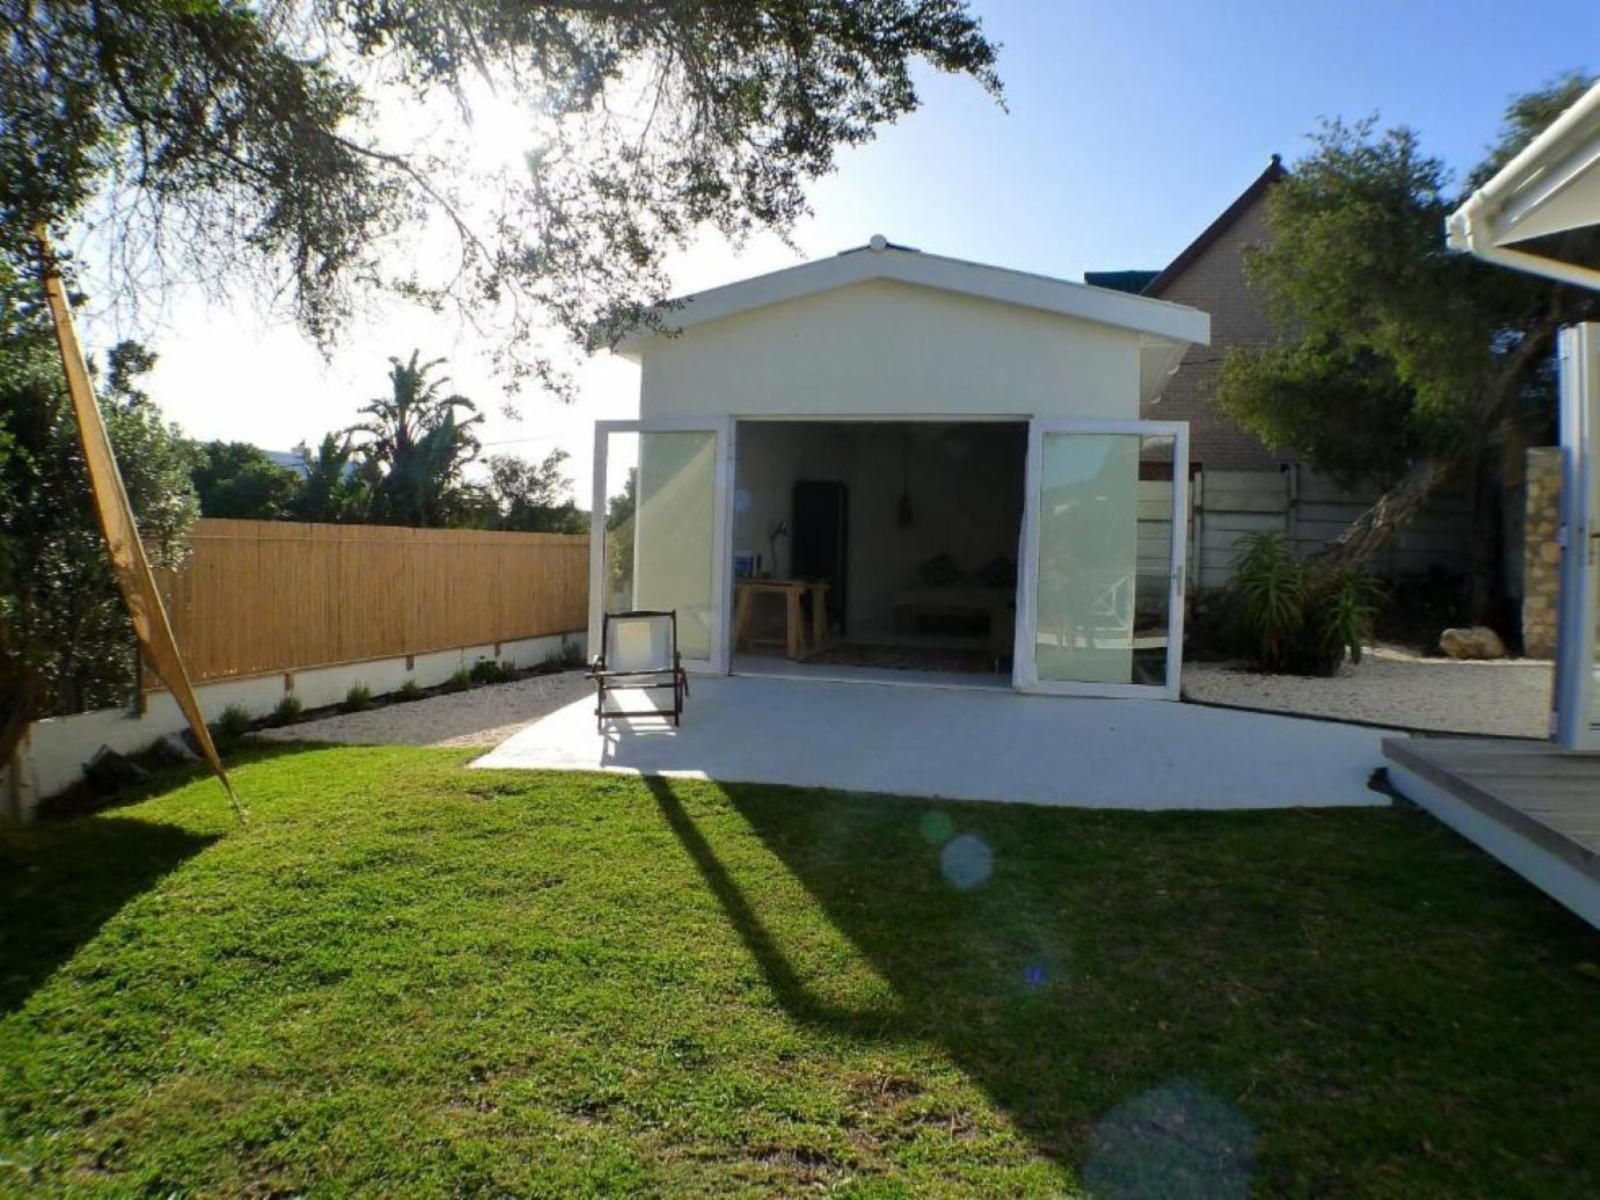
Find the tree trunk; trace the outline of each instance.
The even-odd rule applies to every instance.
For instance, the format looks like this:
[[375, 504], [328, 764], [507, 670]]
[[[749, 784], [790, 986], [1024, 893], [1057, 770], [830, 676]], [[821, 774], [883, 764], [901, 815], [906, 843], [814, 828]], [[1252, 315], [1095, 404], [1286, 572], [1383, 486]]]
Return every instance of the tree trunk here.
[[[0, 774], [10, 765], [14, 765], [14, 758], [28, 729], [29, 722], [34, 719], [42, 690], [39, 675], [24, 665], [19, 657], [11, 653], [6, 643], [4, 628], [0, 627], [0, 729]], [[14, 819], [20, 818], [21, 812], [6, 814], [5, 798], [0, 796], [0, 816], [8, 815]]]
[[1395, 534], [1415, 517], [1447, 479], [1453, 464], [1433, 458], [1423, 458], [1412, 465], [1404, 475], [1316, 556], [1319, 562], [1330, 567], [1363, 566], [1393, 538]]

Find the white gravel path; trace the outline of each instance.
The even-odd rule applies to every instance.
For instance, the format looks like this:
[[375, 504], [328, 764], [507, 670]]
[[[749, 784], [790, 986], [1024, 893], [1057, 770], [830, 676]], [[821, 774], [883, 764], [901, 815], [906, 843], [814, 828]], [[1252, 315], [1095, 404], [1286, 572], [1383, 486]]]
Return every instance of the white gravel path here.
[[388, 704], [365, 712], [335, 715], [276, 729], [263, 730], [256, 736], [280, 740], [299, 740], [362, 744], [397, 744], [439, 747], [495, 746], [529, 724], [594, 690], [580, 670], [532, 677], [505, 684], [473, 688], [465, 692], [439, 695], [409, 703]]
[[1381, 647], [1365, 655], [1360, 666], [1347, 665], [1332, 678], [1262, 675], [1229, 664], [1185, 663], [1183, 677], [1185, 698], [1200, 702], [1372, 723], [1404, 729], [1544, 738], [1547, 734], [1553, 667], [1548, 661], [1520, 659], [1469, 661], [1421, 657], [1397, 648]]

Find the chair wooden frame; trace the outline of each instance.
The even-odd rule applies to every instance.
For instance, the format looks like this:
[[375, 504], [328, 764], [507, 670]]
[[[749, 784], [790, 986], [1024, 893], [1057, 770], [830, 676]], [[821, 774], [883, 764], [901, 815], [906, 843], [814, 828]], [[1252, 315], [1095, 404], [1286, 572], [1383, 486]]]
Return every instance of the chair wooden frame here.
[[[676, 610], [634, 610], [625, 612], [602, 614], [600, 652], [592, 658], [587, 677], [595, 680], [597, 687], [596, 716], [597, 731], [603, 732], [606, 718], [631, 717], [670, 717], [675, 728], [680, 725], [685, 699], [689, 694], [689, 682], [678, 648]], [[671, 632], [670, 665], [657, 668], [620, 671], [607, 669], [605, 653], [609, 642], [609, 627], [612, 621], [630, 618], [669, 618]], [[673, 704], [670, 711], [652, 708], [648, 710], [605, 710], [605, 697], [609, 690], [619, 690], [624, 688], [642, 690], [673, 690]]]

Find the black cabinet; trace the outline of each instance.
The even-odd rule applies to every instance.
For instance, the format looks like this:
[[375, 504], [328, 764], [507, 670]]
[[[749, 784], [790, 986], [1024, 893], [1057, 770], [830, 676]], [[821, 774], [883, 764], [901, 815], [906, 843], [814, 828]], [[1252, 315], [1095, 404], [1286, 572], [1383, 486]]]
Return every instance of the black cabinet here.
[[791, 574], [795, 579], [827, 583], [827, 605], [830, 631], [845, 632], [848, 548], [848, 488], [841, 482], [799, 480], [793, 485], [791, 528]]

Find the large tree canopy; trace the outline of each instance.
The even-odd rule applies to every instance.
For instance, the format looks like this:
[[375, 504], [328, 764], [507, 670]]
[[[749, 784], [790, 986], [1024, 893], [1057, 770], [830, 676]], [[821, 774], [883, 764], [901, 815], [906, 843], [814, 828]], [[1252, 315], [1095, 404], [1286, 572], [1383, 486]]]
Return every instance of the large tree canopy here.
[[[1246, 272], [1264, 293], [1285, 338], [1279, 346], [1231, 349], [1223, 369], [1220, 398], [1223, 408], [1273, 446], [1306, 455], [1313, 465], [1346, 481], [1373, 480], [1388, 490], [1333, 546], [1332, 559], [1357, 562], [1368, 558], [1414, 515], [1441, 484], [1491, 460], [1506, 431], [1519, 425], [1542, 436], [1548, 429], [1553, 401], [1552, 349], [1560, 325], [1600, 316], [1600, 296], [1491, 265], [1446, 249], [1443, 220], [1465, 197], [1441, 161], [1423, 152], [1418, 135], [1405, 127], [1381, 131], [1370, 121], [1328, 123], [1268, 200], [1272, 242], [1249, 255]], [[1574, 75], [1511, 103], [1500, 140], [1465, 182], [1468, 190], [1483, 182], [1583, 92], [1589, 80]], [[1485, 512], [1479, 546], [1492, 546], [1499, 526], [1498, 512]], [[1593, 246], [1570, 246], [1573, 254], [1593, 254]]]
[[[994, 49], [963, 0], [473, 0], [460, 4], [386, 0], [0, 0], [5, 45], [0, 80], [0, 253], [24, 257], [33, 226], [98, 225], [121, 284], [179, 276], [213, 282], [251, 273], [290, 306], [303, 327], [326, 344], [366, 288], [385, 287], [474, 315], [492, 314], [505, 368], [550, 374], [548, 356], [528, 349], [530, 332], [552, 326], [580, 339], [613, 320], [633, 319], [664, 290], [663, 256], [703, 225], [737, 238], [760, 226], [785, 230], [804, 209], [804, 184], [831, 169], [836, 153], [918, 106], [914, 63], [970, 76], [998, 96]], [[518, 107], [522, 160], [511, 168], [477, 169], [461, 141], [417, 140], [414, 128], [445, 108], [469, 123], [491, 96]], [[393, 234], [427, 228], [449, 234], [446, 267], [397, 268]]]
[[[124, 703], [132, 696], [136, 678], [134, 633], [115, 583], [90, 494], [86, 468], [53, 334], [33, 287], [0, 265], [0, 707], [12, 699], [10, 689], [20, 682], [34, 682], [23, 695], [25, 710], [58, 713]], [[108, 352], [99, 405], [149, 554], [156, 565], [173, 566], [181, 560], [198, 504], [190, 480], [194, 451], [137, 385], [139, 377], [153, 365], [154, 357], [136, 344], [122, 343]]]
[[261, 449], [248, 443], [213, 441], [195, 446], [196, 459], [192, 479], [203, 517], [247, 519], [280, 519], [290, 514], [300, 481], [297, 473], [280, 465]]

